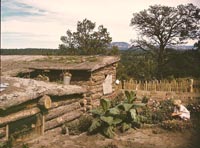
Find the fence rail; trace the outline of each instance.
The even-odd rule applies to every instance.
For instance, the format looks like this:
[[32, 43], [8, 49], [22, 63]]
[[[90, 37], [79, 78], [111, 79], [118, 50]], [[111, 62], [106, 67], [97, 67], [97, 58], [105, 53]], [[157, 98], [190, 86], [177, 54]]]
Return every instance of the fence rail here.
[[143, 81], [132, 80], [132, 79], [128, 81], [122, 81], [122, 82], [118, 87], [121, 89], [139, 90], [150, 91], [163, 91], [180, 92], [187, 92], [196, 93], [200, 92], [200, 81], [198, 80], [190, 79], [172, 80], [174, 81], [161, 80]]

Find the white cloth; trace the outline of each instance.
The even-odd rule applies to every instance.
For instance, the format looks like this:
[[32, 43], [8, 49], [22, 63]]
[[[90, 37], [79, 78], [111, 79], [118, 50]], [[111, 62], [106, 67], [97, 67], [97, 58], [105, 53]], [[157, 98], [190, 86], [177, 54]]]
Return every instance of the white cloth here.
[[118, 79], [114, 82], [118, 85], [119, 85], [120, 81]]
[[112, 75], [107, 75], [103, 83], [103, 93], [104, 95], [109, 94], [111, 94], [113, 90], [112, 89]]
[[180, 112], [181, 114], [178, 116], [182, 119], [187, 119], [185, 120], [190, 119], [190, 113], [185, 106], [181, 105], [180, 104], [179, 110], [176, 106], [174, 109], [175, 114], [176, 113]]

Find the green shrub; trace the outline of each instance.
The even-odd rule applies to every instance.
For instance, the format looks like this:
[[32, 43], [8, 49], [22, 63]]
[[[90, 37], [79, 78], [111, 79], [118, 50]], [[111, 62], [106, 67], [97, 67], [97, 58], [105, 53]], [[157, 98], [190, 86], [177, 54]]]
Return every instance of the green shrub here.
[[166, 99], [168, 100], [163, 100], [159, 102], [158, 101], [154, 101], [154, 103], [150, 106], [146, 106], [143, 108], [143, 112], [140, 114], [146, 117], [146, 123], [155, 124], [159, 123], [166, 120], [170, 120], [172, 119], [171, 114], [173, 111], [174, 110], [173, 101], [172, 99]]
[[104, 135], [109, 138], [113, 138], [115, 135], [115, 131], [120, 128], [122, 132], [126, 131], [132, 127], [139, 127], [140, 124], [145, 117], [139, 116], [136, 109], [146, 105], [143, 103], [136, 103], [136, 96], [134, 92], [132, 90], [131, 92], [125, 91], [126, 98], [125, 98], [123, 102], [120, 102], [114, 106], [112, 106], [112, 104], [110, 100], [106, 99], [101, 99], [100, 102], [100, 107], [91, 111], [94, 117], [94, 119], [89, 129], [89, 133], [93, 133], [100, 132]]
[[192, 114], [196, 116], [199, 116], [200, 118], [200, 101], [195, 101], [197, 102], [193, 102], [187, 105], [187, 108], [191, 113]]
[[161, 127], [167, 130], [174, 131], [182, 131], [186, 129], [189, 129], [193, 127], [191, 122], [190, 120], [186, 121], [182, 120], [178, 120], [172, 119], [174, 120], [169, 120], [163, 121], [160, 125]]
[[149, 97], [148, 99], [145, 95], [142, 99], [142, 103], [148, 103], [149, 99]]
[[65, 123], [63, 126], [66, 128], [68, 128], [70, 136], [71, 135], [73, 135], [80, 134], [80, 133], [88, 131], [89, 127], [91, 126], [92, 120], [93, 118], [91, 116], [87, 115], [83, 115], [78, 119], [68, 123]]

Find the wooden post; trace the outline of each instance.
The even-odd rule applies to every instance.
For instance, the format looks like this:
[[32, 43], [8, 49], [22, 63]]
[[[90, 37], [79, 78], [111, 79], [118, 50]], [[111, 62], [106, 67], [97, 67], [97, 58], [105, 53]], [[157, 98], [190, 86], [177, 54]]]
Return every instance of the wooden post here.
[[147, 79], [145, 82], [145, 90], [147, 91], [148, 90], [147, 83]]
[[137, 80], [135, 80], [135, 89], [137, 92]]
[[155, 80], [156, 84], [156, 91], [159, 91], [158, 86], [158, 80]]
[[132, 89], [130, 90], [134, 89], [133, 85], [134, 87], [133, 80], [134, 79], [130, 79], [129, 84], [129, 89]]
[[36, 133], [42, 135], [44, 135], [44, 130], [45, 122], [44, 118], [45, 120], [44, 112], [42, 113], [40, 113], [35, 116], [37, 116], [36, 129]]
[[141, 91], [142, 89], [141, 85], [142, 86], [141, 84], [141, 80], [139, 80], [139, 87]]
[[178, 81], [175, 81], [175, 89], [176, 93], [178, 89], [177, 82]]
[[9, 125], [7, 123], [6, 128], [6, 140], [9, 140]]
[[154, 79], [153, 82], [154, 89], [156, 92], [156, 84]]
[[42, 122], [41, 131], [41, 135], [44, 135], [45, 127], [45, 117], [43, 113], [42, 115]]

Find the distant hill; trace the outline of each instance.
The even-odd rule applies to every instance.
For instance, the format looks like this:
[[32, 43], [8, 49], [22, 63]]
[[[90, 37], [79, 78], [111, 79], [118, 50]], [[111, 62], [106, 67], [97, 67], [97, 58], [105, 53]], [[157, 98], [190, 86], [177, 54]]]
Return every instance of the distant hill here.
[[[137, 49], [138, 51], [138, 48], [130, 45], [129, 43], [125, 42], [112, 42], [110, 46], [116, 46], [121, 50], [128, 50], [126, 49], [136, 50]], [[191, 45], [181, 45], [177, 46], [172, 46], [168, 48], [172, 48], [176, 50], [189, 50], [193, 49], [193, 46]]]
[[194, 48], [194, 46], [192, 45], [181, 45], [177, 46], [172, 46], [171, 48], [178, 50], [190, 50]]
[[[190, 45], [181, 45], [177, 46], [170, 46], [166, 48], [170, 48], [176, 50], [183, 50], [181, 51], [186, 50], [190, 50], [194, 49], [194, 46]], [[141, 50], [136, 47], [132, 45], [132, 46], [129, 47], [130, 50]]]
[[127, 50], [130, 46], [130, 44], [126, 42], [113, 42], [112, 41], [111, 46], [116, 46], [121, 50]]

